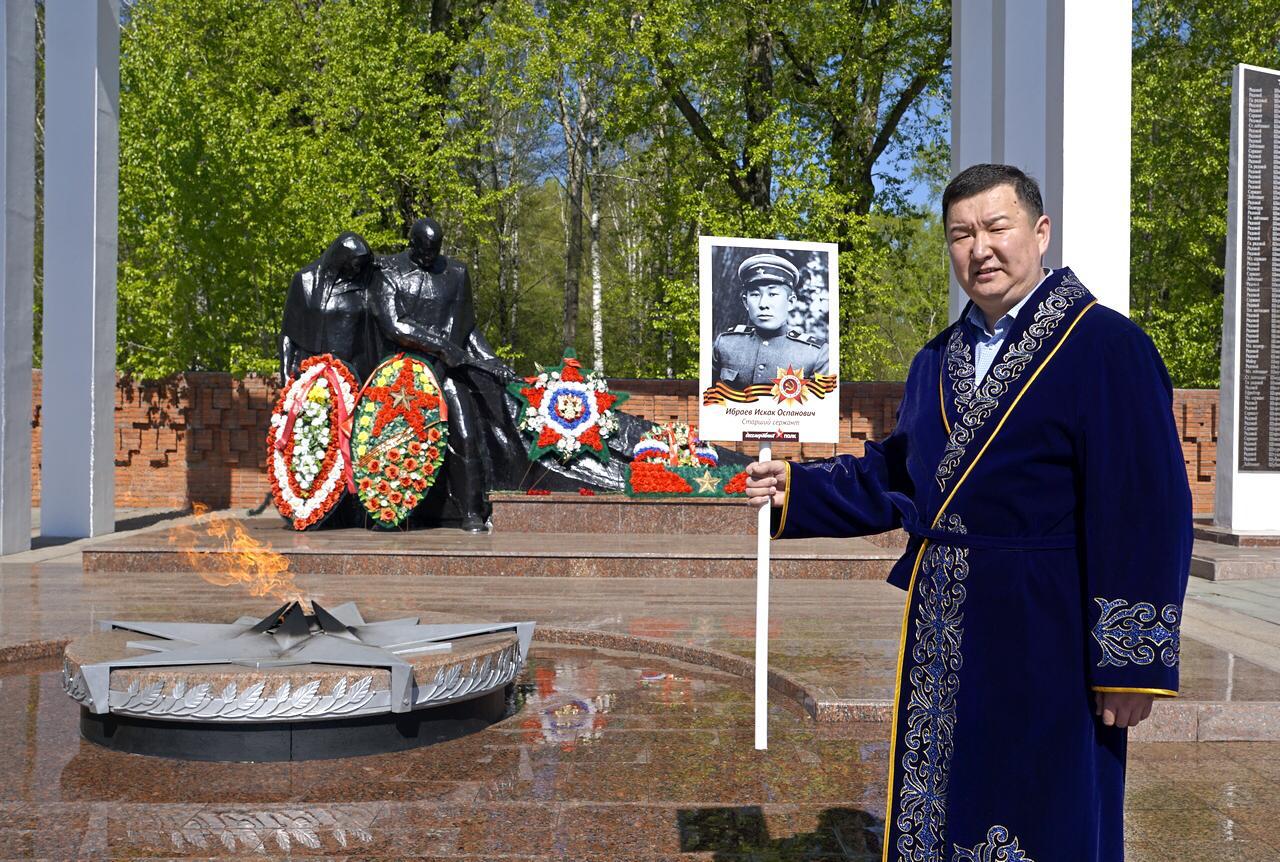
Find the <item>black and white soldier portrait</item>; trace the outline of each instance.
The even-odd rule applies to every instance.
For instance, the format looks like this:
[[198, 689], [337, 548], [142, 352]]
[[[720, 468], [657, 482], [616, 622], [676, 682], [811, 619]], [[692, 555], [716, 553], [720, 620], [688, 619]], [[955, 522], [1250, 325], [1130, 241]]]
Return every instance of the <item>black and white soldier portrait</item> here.
[[713, 319], [712, 378], [736, 389], [773, 382], [780, 370], [789, 368], [808, 380], [829, 371], [826, 258], [824, 252], [786, 249], [767, 250], [722, 246], [714, 248]]
[[839, 318], [838, 247], [834, 243], [758, 238], [703, 236], [699, 238], [700, 338], [699, 350], [700, 429], [703, 439], [730, 442], [757, 440], [828, 443], [839, 440]]

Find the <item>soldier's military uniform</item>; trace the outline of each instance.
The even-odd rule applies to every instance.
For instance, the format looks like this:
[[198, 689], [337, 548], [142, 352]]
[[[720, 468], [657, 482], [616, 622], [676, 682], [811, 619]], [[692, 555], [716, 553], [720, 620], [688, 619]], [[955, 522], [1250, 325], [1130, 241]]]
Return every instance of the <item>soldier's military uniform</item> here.
[[[753, 324], [738, 325], [716, 337], [713, 347], [713, 377], [733, 388], [741, 389], [754, 384], [770, 384], [778, 375], [778, 370], [790, 367], [807, 379], [828, 372], [828, 349], [826, 343], [797, 329], [759, 329]], [[782, 287], [789, 292], [788, 308], [793, 304], [800, 273], [790, 261], [771, 253], [760, 253], [747, 258], [738, 267], [737, 276], [751, 323], [760, 323], [751, 308], [759, 303], [748, 300], [749, 292], [758, 291], [760, 297], [766, 291]], [[786, 310], [773, 306], [770, 313], [780, 312], [785, 322]]]
[[777, 377], [778, 369], [793, 368], [806, 379], [828, 372], [828, 348], [826, 343], [796, 329], [788, 329], [767, 336], [746, 324], [734, 327], [716, 337], [713, 349], [713, 371], [715, 378], [738, 390], [753, 384], [769, 384]]

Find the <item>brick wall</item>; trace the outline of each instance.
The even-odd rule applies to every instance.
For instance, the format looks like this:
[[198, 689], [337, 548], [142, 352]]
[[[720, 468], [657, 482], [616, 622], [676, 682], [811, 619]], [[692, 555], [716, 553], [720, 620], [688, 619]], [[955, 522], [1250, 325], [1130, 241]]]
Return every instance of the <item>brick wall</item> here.
[[1212, 514], [1214, 507], [1218, 426], [1218, 390], [1174, 390], [1174, 412], [1193, 498], [1193, 511], [1198, 515]]
[[[237, 378], [221, 373], [187, 373], [159, 381], [139, 382], [119, 377], [116, 389], [116, 503], [122, 507], [183, 507], [195, 501], [215, 507], [262, 505], [269, 492], [264, 467], [266, 427], [279, 390], [273, 378], [254, 377]], [[810, 458], [842, 453], [861, 454], [866, 440], [883, 438], [891, 431], [903, 384], [872, 382], [841, 385], [840, 444], [777, 444], [773, 450], [778, 458]], [[1175, 415], [1197, 514], [1212, 513], [1216, 464], [1217, 392], [1212, 390], [1175, 390]], [[631, 393], [625, 411], [653, 421], [697, 421], [698, 395], [694, 380], [616, 380], [613, 387]], [[40, 371], [33, 374], [33, 504], [39, 504], [40, 422]]]
[[[215, 507], [260, 505], [270, 491], [264, 469], [266, 428], [279, 391], [273, 379], [258, 377], [235, 378], [223, 373], [186, 373], [158, 381], [138, 382], [123, 377], [117, 378], [115, 436], [115, 499], [119, 507], [183, 507], [195, 501]], [[40, 417], [40, 378], [38, 370], [33, 376], [33, 504], [39, 503]]]

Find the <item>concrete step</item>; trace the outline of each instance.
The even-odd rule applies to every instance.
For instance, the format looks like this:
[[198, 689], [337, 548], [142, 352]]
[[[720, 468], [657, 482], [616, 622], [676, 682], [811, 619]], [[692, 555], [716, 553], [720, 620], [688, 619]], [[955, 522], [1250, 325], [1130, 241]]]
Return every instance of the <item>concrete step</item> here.
[[[617, 493], [590, 496], [568, 493], [539, 494], [494, 492], [490, 497], [493, 506], [492, 525], [495, 533], [526, 533], [559, 532], [570, 525], [573, 532], [639, 535], [756, 535], [757, 513], [740, 498], [632, 498]], [[908, 538], [901, 530], [864, 538], [877, 547], [902, 550]]]
[[[82, 563], [85, 571], [237, 571], [257, 566], [269, 568], [283, 558], [292, 572], [363, 575], [380, 574], [475, 576], [627, 578], [751, 578], [755, 577], [756, 537], [748, 534], [629, 535], [623, 543], [617, 535], [600, 532], [564, 532], [573, 522], [560, 522], [560, 532], [528, 533], [495, 531], [487, 535], [470, 535], [455, 529], [404, 531], [341, 529], [299, 533], [285, 527], [277, 516], [224, 519], [215, 529], [208, 523], [147, 531], [120, 538], [91, 541], [83, 550]], [[808, 539], [775, 542], [772, 547], [771, 577], [787, 579], [884, 579], [901, 552], [860, 539]], [[243, 538], [232, 546], [237, 530]]]
[[1194, 539], [1224, 545], [1247, 548], [1275, 548], [1280, 549], [1280, 532], [1248, 533], [1237, 532], [1209, 523], [1196, 523], [1194, 527]]
[[521, 533], [564, 532], [566, 527], [581, 533], [688, 535], [754, 535], [756, 531], [756, 512], [740, 498], [633, 498], [620, 494], [603, 494], [590, 496], [568, 493], [541, 495], [494, 492], [490, 496], [493, 509], [491, 523], [495, 534], [516, 532]]
[[1194, 542], [1190, 572], [1192, 576], [1214, 581], [1275, 578], [1280, 577], [1280, 547], [1253, 546], [1249, 547], [1237, 546], [1198, 539]]

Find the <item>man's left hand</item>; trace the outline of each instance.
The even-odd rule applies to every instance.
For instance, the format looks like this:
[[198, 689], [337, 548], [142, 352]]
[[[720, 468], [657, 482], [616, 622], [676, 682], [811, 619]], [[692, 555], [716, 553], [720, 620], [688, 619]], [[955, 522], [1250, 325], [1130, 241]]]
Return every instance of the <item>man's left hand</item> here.
[[1095, 692], [1095, 714], [1100, 716], [1104, 725], [1122, 728], [1133, 728], [1150, 715], [1154, 696], [1150, 694], [1135, 692]]

